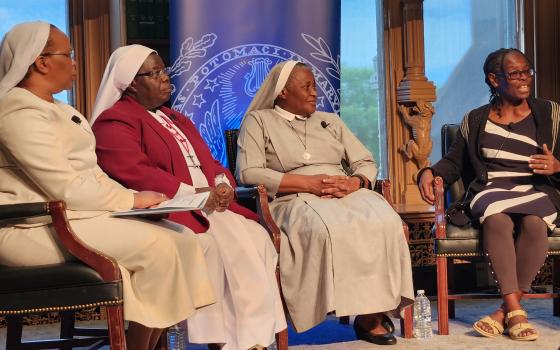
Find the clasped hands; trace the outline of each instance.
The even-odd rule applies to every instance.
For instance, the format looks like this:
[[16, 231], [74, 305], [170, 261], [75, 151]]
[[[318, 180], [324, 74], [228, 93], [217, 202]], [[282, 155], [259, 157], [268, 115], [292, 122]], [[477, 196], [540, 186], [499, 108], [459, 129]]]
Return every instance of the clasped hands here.
[[210, 193], [205, 205], [204, 209], [209, 212], [215, 211], [219, 212], [223, 212], [227, 209], [234, 198], [234, 191], [232, 187], [225, 183], [220, 183], [214, 188], [210, 188], [208, 189]]
[[324, 174], [320, 174], [318, 175], [309, 176], [309, 182], [310, 192], [322, 198], [341, 198], [359, 189], [360, 187], [360, 178], [341, 175], [335, 175], [331, 176]]

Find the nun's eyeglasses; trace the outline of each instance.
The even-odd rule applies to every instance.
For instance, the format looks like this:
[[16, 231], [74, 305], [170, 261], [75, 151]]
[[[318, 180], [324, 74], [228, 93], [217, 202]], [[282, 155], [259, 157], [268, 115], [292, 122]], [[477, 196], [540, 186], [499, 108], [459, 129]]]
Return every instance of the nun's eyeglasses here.
[[158, 70], [153, 71], [145, 73], [140, 73], [136, 74], [137, 78], [139, 76], [145, 76], [154, 79], [161, 78], [161, 76], [165, 74], [167, 76], [169, 76], [171, 69], [171, 67], [165, 67], [165, 68]]
[[47, 52], [45, 53], [41, 53], [40, 56], [55, 56], [59, 55], [61, 56], [65, 56], [68, 58], [73, 60], [74, 58], [74, 52], [73, 50], [67, 53], [51, 53]]

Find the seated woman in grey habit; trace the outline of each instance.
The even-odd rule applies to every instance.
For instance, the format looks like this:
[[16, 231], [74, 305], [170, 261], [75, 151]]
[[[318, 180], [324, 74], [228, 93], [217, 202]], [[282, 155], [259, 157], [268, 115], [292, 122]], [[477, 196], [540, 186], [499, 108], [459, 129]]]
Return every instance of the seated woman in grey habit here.
[[[265, 184], [269, 192], [272, 215], [284, 233], [281, 248], [280, 259], [282, 287], [290, 317], [296, 330], [302, 332], [320, 323], [328, 312], [334, 311], [337, 316], [357, 315], [354, 325], [357, 337], [373, 343], [387, 345], [396, 343], [391, 322], [386, 313], [398, 315], [399, 310], [413, 301], [410, 255], [399, 216], [381, 196], [369, 189], [376, 178], [377, 170], [372, 155], [350, 131], [336, 114], [316, 111], [316, 90], [314, 76], [305, 64], [286, 60], [276, 65], [270, 72], [252, 101], [242, 123], [238, 141], [237, 174], [240, 182], [247, 184]], [[347, 174], [340, 162], [348, 164]]]

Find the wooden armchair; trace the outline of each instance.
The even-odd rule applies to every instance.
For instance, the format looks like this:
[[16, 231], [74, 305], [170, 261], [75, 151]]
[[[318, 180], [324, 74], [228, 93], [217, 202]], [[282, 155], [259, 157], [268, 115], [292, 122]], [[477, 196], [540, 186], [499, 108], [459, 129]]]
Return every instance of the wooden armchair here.
[[[434, 180], [434, 192], [436, 197], [435, 206], [435, 242], [434, 247], [436, 256], [437, 276], [438, 311], [438, 322], [439, 334], [445, 335], [449, 334], [448, 318], [455, 318], [454, 300], [469, 299], [500, 298], [500, 294], [484, 294], [480, 293], [462, 294], [453, 294], [453, 290], [449, 288], [448, 280], [452, 279], [453, 267], [453, 258], [470, 260], [483, 258], [482, 242], [480, 238], [480, 230], [470, 225], [466, 227], [458, 227], [447, 223], [445, 217], [445, 208], [447, 204], [453, 203], [461, 199], [465, 190], [461, 179], [448, 186], [445, 192], [442, 178], [437, 176]], [[560, 231], [558, 227], [549, 238], [549, 249], [548, 254], [553, 257], [553, 288], [551, 292], [526, 294], [525, 298], [553, 298], [553, 312], [554, 316], [560, 316], [560, 301], [559, 297], [560, 277], [560, 262], [558, 258], [560, 254]], [[457, 136], [459, 125], [443, 125], [441, 132], [442, 148], [442, 154], [446, 154]]]
[[[268, 196], [264, 184], [259, 186], [245, 190], [240, 189], [237, 191], [238, 195], [244, 191], [252, 192], [252, 198], [257, 201], [252, 203], [245, 201], [243, 204], [257, 211], [261, 223], [268, 231], [278, 254], [280, 254], [280, 248], [281, 234], [280, 230], [272, 218], [268, 205]], [[230, 171], [235, 174], [236, 161], [237, 155], [237, 141], [239, 129], [231, 129], [225, 131], [227, 158]], [[412, 307], [406, 307], [404, 318], [401, 322], [401, 333], [404, 338], [412, 338]], [[391, 191], [391, 184], [389, 180], [377, 180], [373, 189], [379, 193], [393, 206]], [[286, 350], [288, 345], [288, 334], [287, 333], [277, 335], [277, 344], [279, 350]], [[277, 266], [276, 272], [276, 276], [285, 312], [287, 312], [281, 286], [280, 275], [280, 266]], [[405, 237], [409, 242], [409, 234], [408, 225], [403, 222], [403, 226]], [[349, 324], [349, 316], [340, 317], [340, 323]]]
[[[90, 346], [96, 348], [109, 343], [112, 350], [126, 350], [123, 311], [122, 280], [118, 266], [114, 260], [87, 246], [74, 234], [66, 218], [64, 202], [60, 201], [51, 202], [5, 205], [0, 205], [0, 225], [6, 222], [12, 222], [25, 218], [50, 215], [58, 240], [77, 260], [52, 265], [25, 267], [16, 267], [0, 266], [0, 315], [6, 315], [7, 325], [6, 349], [14, 350], [25, 349], [67, 349]], [[47, 312], [61, 312], [61, 330], [59, 339], [22, 342], [22, 319], [24, 315]], [[79, 309], [103, 306], [107, 309], [108, 337], [106, 330], [74, 328], [74, 312]], [[88, 336], [79, 338], [74, 336]]]

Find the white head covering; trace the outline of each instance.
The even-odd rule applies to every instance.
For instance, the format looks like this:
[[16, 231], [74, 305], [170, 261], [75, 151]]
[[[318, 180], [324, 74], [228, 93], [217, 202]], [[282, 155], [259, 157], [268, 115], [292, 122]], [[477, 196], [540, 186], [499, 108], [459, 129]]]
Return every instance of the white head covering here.
[[0, 45], [0, 98], [19, 83], [26, 75], [30, 66], [41, 53], [45, 46], [48, 40], [50, 32], [50, 24], [42, 21], [36, 21], [32, 22], [26, 22], [15, 25], [10, 31], [6, 33]]
[[274, 102], [285, 86], [290, 75], [295, 66], [299, 62], [297, 61], [287, 60], [279, 63], [272, 68], [252, 100], [247, 110], [245, 115], [255, 110], [266, 109], [272, 109], [274, 106]]
[[92, 125], [100, 114], [111, 107], [121, 98], [122, 94], [127, 88], [133, 80], [142, 65], [148, 56], [153, 53], [157, 53], [156, 51], [142, 45], [135, 44], [124, 46], [117, 49], [113, 52], [109, 60], [100, 85], [94, 105], [92, 117], [90, 121]]

